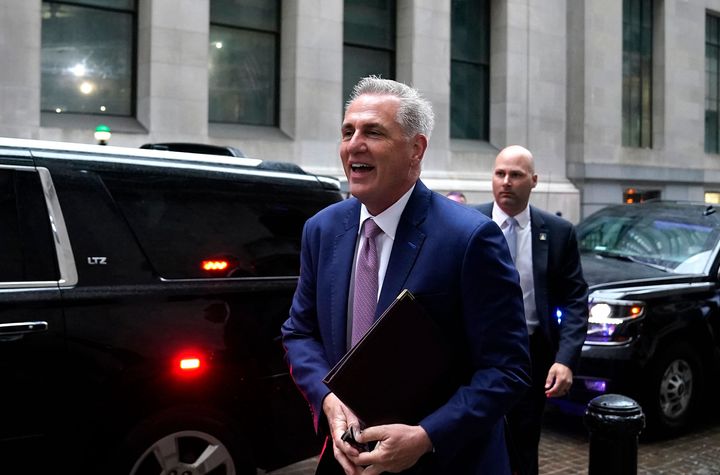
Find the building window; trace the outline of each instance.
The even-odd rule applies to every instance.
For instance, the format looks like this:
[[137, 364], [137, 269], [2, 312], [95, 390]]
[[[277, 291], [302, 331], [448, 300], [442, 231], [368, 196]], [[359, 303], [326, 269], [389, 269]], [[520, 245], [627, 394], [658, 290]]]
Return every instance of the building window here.
[[628, 188], [623, 191], [623, 203], [629, 204], [645, 202], [651, 200], [660, 200], [662, 194], [661, 190], [653, 189], [648, 189]]
[[279, 92], [280, 0], [211, 0], [210, 7], [209, 82], [209, 120], [213, 122], [236, 123], [254, 125], [274, 126], [278, 124]]
[[454, 138], [488, 140], [489, 136], [489, 76], [490, 42], [489, 0], [452, 0], [451, 25], [451, 54], [450, 135]]
[[42, 3], [41, 96], [41, 110], [59, 113], [76, 113], [127, 116], [134, 115], [135, 54], [136, 26], [135, 0], [73, 0], [72, 2], [48, 1]]
[[344, 103], [349, 98], [353, 87], [361, 78], [371, 75], [375, 75], [388, 79], [395, 79], [396, 21], [396, 0], [344, 0], [343, 90]]
[[623, 146], [650, 148], [652, 144], [652, 80], [653, 4], [652, 0], [623, 0], [623, 47], [622, 142]]
[[720, 18], [715, 16], [707, 15], [706, 18], [705, 72], [705, 151], [709, 153], [720, 153], [720, 147], [719, 132], [720, 124], [718, 118], [718, 112], [720, 108], [720, 70], [719, 66], [720, 62]]
[[714, 191], [706, 191], [704, 194], [705, 200], [704, 198], [705, 203], [718, 204], [720, 204], [720, 192]]

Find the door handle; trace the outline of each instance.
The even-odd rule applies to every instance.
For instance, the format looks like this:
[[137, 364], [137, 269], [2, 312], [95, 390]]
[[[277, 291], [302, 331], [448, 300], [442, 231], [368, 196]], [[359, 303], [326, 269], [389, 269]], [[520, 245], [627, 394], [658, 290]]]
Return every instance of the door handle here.
[[33, 321], [31, 322], [23, 322], [0, 324], [0, 341], [13, 341], [22, 338], [23, 335], [33, 333], [37, 333], [47, 331], [48, 327], [48, 323], [44, 321]]

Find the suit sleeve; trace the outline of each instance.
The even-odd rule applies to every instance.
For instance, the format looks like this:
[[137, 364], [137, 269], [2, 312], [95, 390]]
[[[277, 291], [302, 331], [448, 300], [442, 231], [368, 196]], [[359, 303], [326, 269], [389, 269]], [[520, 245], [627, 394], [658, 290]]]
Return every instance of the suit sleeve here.
[[322, 403], [329, 390], [322, 381], [330, 368], [321, 339], [317, 313], [316, 292], [317, 262], [320, 244], [319, 235], [312, 235], [320, 231], [312, 225], [312, 221], [308, 221], [305, 226], [302, 239], [300, 276], [290, 311], [290, 316], [283, 325], [281, 331], [287, 359], [293, 379], [311, 406], [316, 432], [320, 427], [320, 420], [323, 416]]
[[469, 441], [489, 434], [504, 415], [522, 395], [530, 385], [528, 339], [518, 275], [513, 265], [501, 230], [491, 221], [483, 221], [474, 231], [467, 244], [462, 261], [461, 278], [462, 321], [470, 356], [471, 377], [467, 384], [460, 387], [447, 403], [421, 421], [420, 425], [426, 430], [436, 450], [436, 455], [442, 459], [451, 459], [457, 451], [463, 448], [461, 441]]
[[553, 303], [558, 306], [562, 313], [562, 320], [559, 331], [559, 345], [555, 361], [564, 364], [574, 371], [579, 360], [583, 344], [586, 336], [588, 321], [588, 286], [584, 279], [582, 269], [577, 239], [574, 227], [568, 223], [569, 228], [559, 260], [561, 265], [552, 277], [553, 281], [548, 283], [553, 287]]

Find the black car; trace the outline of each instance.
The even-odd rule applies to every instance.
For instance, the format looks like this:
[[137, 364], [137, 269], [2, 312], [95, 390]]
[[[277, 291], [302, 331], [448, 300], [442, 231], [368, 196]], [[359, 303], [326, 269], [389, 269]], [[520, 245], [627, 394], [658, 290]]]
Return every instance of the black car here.
[[577, 229], [584, 273], [590, 287], [590, 322], [586, 340], [570, 397], [574, 401], [583, 403], [602, 393], [621, 393], [634, 398], [640, 403], [647, 417], [648, 430], [657, 434], [672, 432], [687, 425], [720, 372], [720, 283], [718, 277], [720, 261], [720, 209], [712, 205], [662, 202], [648, 202], [637, 204], [613, 206], [602, 209], [579, 223]]
[[337, 181], [259, 160], [147, 150], [0, 139], [0, 372], [2, 376], [0, 438], [1, 473], [104, 473], [141, 474], [174, 473], [255, 474], [257, 467], [269, 470], [319, 453], [308, 406], [293, 384], [285, 362], [278, 329], [287, 317], [298, 274], [301, 231], [306, 218], [341, 198]]

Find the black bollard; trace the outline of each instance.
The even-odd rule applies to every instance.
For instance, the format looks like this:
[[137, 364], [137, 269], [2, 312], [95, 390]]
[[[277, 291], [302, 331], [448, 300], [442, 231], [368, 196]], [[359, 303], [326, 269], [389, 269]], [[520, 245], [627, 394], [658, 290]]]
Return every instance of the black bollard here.
[[639, 404], [631, 398], [622, 395], [612, 394], [607, 394], [594, 398], [589, 402], [585, 412], [584, 423], [590, 434], [588, 475], [637, 475], [637, 461], [638, 437], [645, 425], [645, 417]]

